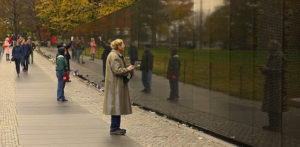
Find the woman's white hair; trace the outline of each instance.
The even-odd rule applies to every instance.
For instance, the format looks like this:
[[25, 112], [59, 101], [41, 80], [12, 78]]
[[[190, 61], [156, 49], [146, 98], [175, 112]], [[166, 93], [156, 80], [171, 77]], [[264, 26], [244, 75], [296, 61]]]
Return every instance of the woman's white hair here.
[[111, 44], [111, 48], [115, 50], [117, 50], [117, 47], [122, 45], [123, 44], [123, 40], [121, 39], [118, 39], [114, 40]]

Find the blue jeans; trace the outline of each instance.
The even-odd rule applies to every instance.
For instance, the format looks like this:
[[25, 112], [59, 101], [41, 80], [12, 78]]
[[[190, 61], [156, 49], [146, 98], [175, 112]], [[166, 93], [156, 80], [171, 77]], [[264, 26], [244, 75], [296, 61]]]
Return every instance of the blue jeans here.
[[23, 66], [25, 70], [28, 70], [29, 56], [28, 57], [24, 57], [23, 60]]
[[114, 131], [120, 129], [121, 117], [120, 115], [112, 115], [111, 118], [111, 122], [110, 131]]
[[6, 60], [9, 61], [10, 59], [9, 58], [10, 54], [6, 54]]
[[144, 87], [147, 92], [150, 92], [151, 90], [152, 76], [152, 70], [148, 70], [150, 71], [142, 71], [142, 80]]
[[57, 101], [61, 101], [65, 100], [64, 92], [65, 84], [63, 80], [63, 75], [58, 71], [56, 71], [56, 75], [58, 80], [57, 95]]

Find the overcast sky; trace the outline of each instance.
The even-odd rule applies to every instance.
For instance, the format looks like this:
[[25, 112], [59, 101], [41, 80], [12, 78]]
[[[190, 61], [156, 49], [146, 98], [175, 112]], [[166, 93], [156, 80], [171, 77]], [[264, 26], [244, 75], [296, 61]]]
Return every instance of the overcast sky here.
[[[225, 5], [224, 4], [224, 0], [202, 0], [203, 6], [203, 11], [205, 14], [210, 13], [211, 13], [219, 6]], [[196, 11], [196, 12], [200, 10], [200, 4], [201, 0], [194, 0], [194, 11]]]

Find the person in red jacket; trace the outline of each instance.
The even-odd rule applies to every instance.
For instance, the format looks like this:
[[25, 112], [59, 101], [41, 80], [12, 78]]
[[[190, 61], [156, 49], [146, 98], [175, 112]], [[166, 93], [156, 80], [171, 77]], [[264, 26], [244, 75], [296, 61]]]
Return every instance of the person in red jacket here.
[[8, 33], [8, 37], [9, 41], [8, 39], [9, 44], [11, 44], [12, 40], [9, 34]]
[[56, 46], [56, 41], [57, 41], [55, 36], [52, 36], [51, 41], [51, 45], [52, 47]]

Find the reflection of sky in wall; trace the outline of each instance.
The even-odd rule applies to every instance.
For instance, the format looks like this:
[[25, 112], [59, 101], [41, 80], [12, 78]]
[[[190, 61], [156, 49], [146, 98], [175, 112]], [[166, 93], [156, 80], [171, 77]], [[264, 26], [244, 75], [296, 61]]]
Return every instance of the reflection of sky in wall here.
[[[216, 8], [225, 4], [224, 0], [202, 0], [203, 8], [204, 16], [208, 14], [213, 12]], [[201, 4], [201, 0], [194, 0], [194, 10], [195, 12], [199, 12], [200, 10]]]

